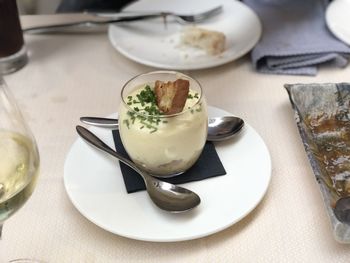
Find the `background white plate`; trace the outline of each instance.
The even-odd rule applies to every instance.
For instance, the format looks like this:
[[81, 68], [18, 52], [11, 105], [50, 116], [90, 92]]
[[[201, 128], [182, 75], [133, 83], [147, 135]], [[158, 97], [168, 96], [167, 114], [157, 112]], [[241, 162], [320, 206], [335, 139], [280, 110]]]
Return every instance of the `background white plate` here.
[[113, 46], [121, 53], [130, 59], [142, 64], [164, 69], [187, 70], [202, 69], [221, 65], [236, 59], [242, 56], [251, 50], [258, 41], [261, 34], [261, 24], [256, 14], [247, 6], [239, 1], [229, 0], [173, 0], [169, 1], [159, 0], [140, 0], [128, 6], [125, 10], [132, 11], [142, 11], [167, 10], [180, 13], [188, 14], [201, 12], [217, 6], [222, 5], [224, 9], [222, 13], [197, 26], [205, 28], [220, 31], [226, 35], [227, 39], [226, 51], [218, 56], [214, 56], [206, 55], [204, 51], [194, 48], [179, 45], [180, 39], [180, 33], [184, 25], [180, 25], [169, 18], [169, 22], [166, 29], [161, 19], [113, 25], [109, 26], [109, 38]]
[[[227, 173], [226, 175], [208, 179], [197, 182], [187, 183], [183, 185], [199, 194], [201, 198], [201, 204], [193, 210], [182, 214], [172, 214], [161, 210], [152, 203], [145, 191], [127, 194], [120, 170], [118, 161], [108, 157], [103, 153], [89, 146], [80, 138], [74, 143], [69, 152], [64, 166], [64, 184], [69, 197], [75, 207], [89, 220], [107, 231], [129, 238], [148, 241], [166, 242], [188, 240], [198, 238], [218, 232], [230, 226], [240, 220], [256, 207], [264, 195], [269, 185], [271, 174], [271, 164], [269, 152], [264, 142], [251, 126], [246, 124], [239, 136], [232, 140], [215, 144], [216, 148]], [[95, 128], [92, 131], [114, 148], [112, 135], [110, 130]], [[209, 107], [209, 116], [222, 116], [231, 114], [217, 108]]]
[[326, 13], [326, 22], [328, 27], [333, 34], [338, 38], [347, 44], [350, 45], [350, 0], [336, 0], [331, 2], [327, 8]]

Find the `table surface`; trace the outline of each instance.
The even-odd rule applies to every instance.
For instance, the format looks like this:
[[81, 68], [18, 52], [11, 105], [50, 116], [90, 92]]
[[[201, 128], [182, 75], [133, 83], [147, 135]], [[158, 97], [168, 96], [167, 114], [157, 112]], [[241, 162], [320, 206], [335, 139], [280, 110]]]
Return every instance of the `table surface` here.
[[[80, 116], [87, 115], [104, 116], [117, 111], [121, 86], [132, 76], [155, 69], [130, 61], [112, 47], [105, 32], [89, 34], [26, 35], [25, 39], [30, 58], [29, 64], [18, 72], [4, 77], [36, 138], [41, 157], [40, 177], [34, 193], [24, 207], [5, 223], [0, 248], [0, 262], [21, 257], [35, 258], [47, 262], [333, 262], [350, 262], [350, 245], [340, 244], [335, 241], [318, 186], [316, 182], [301, 141], [287, 94], [282, 85], [286, 83], [350, 82], [350, 66], [344, 69], [321, 67], [316, 77], [300, 76], [270, 75], [257, 73], [252, 67], [249, 55], [228, 64], [210, 69], [186, 72], [201, 82], [209, 104], [218, 107], [242, 117], [260, 134], [270, 151], [272, 162], [272, 177], [268, 191], [259, 205], [246, 217], [232, 226], [216, 234], [195, 240], [171, 243], [161, 243], [138, 241], [122, 237], [108, 232], [91, 223], [77, 211], [68, 198], [63, 183], [63, 168], [68, 151], [77, 137], [75, 128]], [[22, 26], [30, 25], [38, 20], [38, 16], [22, 17]], [[39, 17], [49, 21], [50, 17]]]

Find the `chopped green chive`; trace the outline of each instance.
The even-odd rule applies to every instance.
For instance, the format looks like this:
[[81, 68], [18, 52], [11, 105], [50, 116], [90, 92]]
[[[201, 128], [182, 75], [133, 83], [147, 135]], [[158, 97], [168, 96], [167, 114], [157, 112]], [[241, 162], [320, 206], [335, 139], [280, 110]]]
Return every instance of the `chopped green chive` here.
[[[130, 125], [135, 123], [137, 119], [142, 125], [140, 129], [146, 128], [150, 130], [150, 133], [154, 133], [158, 130], [157, 126], [161, 123], [168, 123], [168, 120], [162, 120], [160, 116], [164, 114], [159, 109], [157, 105], [156, 96], [153, 90], [149, 85], [145, 85], [143, 89], [139, 93], [134, 96], [127, 96], [127, 105], [131, 106], [131, 110], [127, 112], [129, 119], [124, 120], [123, 123], [129, 128]], [[194, 95], [188, 93], [188, 99], [199, 98], [199, 94], [195, 93]], [[195, 111], [198, 112], [202, 110], [200, 107], [195, 110], [188, 106], [188, 110], [193, 114]], [[143, 114], [148, 115], [148, 116], [141, 115]], [[138, 106], [134, 105], [138, 103]]]

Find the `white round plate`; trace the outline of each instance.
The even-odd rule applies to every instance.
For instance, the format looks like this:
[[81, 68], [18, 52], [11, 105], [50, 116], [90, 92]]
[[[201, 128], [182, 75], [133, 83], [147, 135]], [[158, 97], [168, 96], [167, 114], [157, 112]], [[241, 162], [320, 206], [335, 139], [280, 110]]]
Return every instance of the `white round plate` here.
[[[256, 207], [266, 192], [270, 181], [271, 173], [271, 164], [269, 152], [264, 142], [253, 128], [246, 124], [243, 130], [235, 139], [224, 142], [216, 143], [216, 149], [227, 173], [226, 175], [195, 182], [183, 184], [183, 186], [196, 192], [201, 198], [201, 204], [193, 210], [181, 214], [172, 214], [159, 209], [152, 202], [145, 191], [127, 194], [121, 173], [118, 161], [91, 147], [79, 138], [72, 146], [65, 161], [64, 174], [64, 184], [70, 200], [82, 215], [98, 226], [110, 232], [126, 237], [139, 240], [161, 242], [183, 241], [203, 237], [220, 231], [232, 225], [244, 217]], [[110, 130], [95, 128], [90, 129], [114, 149], [112, 134]], [[209, 106], [209, 116], [216, 116], [233, 115], [225, 111]]]
[[223, 32], [226, 36], [227, 40], [226, 45], [226, 50], [221, 54], [217, 56], [208, 55], [202, 50], [185, 46], [180, 44], [180, 39], [181, 31], [185, 25], [181, 25], [177, 23], [169, 18], [169, 22], [165, 28], [162, 18], [152, 20], [110, 25], [109, 30], [109, 38], [113, 46], [122, 54], [130, 59], [142, 64], [158, 68], [178, 70], [191, 70], [208, 68], [224, 64], [234, 60], [244, 55], [252, 49], [260, 38], [262, 29], [261, 24], [256, 14], [247, 6], [239, 1], [231, 0], [208, 0], [204, 1], [198, 0], [173, 0], [169, 1], [159, 0], [140, 0], [128, 6], [125, 11], [162, 11], [166, 10], [183, 14], [189, 14], [201, 12], [220, 5], [223, 5], [223, 12], [216, 16], [211, 18], [204, 22], [196, 25], [200, 27]]
[[350, 11], [350, 0], [335, 0], [330, 3], [327, 8], [326, 13], [326, 22], [328, 27], [333, 34], [338, 38], [347, 44], [350, 45], [350, 15], [349, 17]]

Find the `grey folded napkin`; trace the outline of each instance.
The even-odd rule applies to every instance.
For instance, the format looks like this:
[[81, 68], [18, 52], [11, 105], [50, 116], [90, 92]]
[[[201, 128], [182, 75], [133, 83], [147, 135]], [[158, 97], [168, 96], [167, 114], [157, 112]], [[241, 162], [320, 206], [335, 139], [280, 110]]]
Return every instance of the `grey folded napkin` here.
[[334, 37], [327, 27], [325, 20], [325, 12], [328, 2], [327, 0], [243, 0], [243, 2], [252, 8], [257, 14], [262, 22], [263, 30], [262, 36], [259, 42], [252, 51], [251, 55], [253, 64], [256, 69], [261, 72], [275, 74], [308, 75], [316, 75], [318, 65], [323, 64], [327, 64], [331, 66], [344, 67], [348, 64], [348, 60], [350, 55], [350, 47]]

